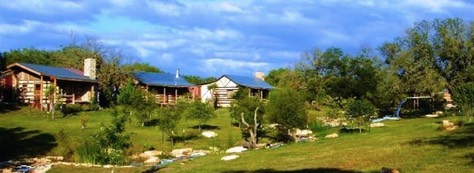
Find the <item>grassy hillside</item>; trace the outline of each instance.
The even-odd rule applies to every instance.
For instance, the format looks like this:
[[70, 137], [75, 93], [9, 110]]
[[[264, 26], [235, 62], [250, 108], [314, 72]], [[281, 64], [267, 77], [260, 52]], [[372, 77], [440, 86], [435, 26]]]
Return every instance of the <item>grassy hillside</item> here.
[[[368, 133], [341, 134], [338, 139], [325, 139], [321, 136], [316, 142], [307, 142], [287, 145], [279, 148], [246, 152], [239, 154], [240, 158], [226, 162], [219, 160], [226, 154], [214, 154], [181, 163], [172, 164], [158, 170], [165, 172], [306, 172], [379, 172], [381, 167], [399, 168], [404, 172], [469, 172], [474, 170], [474, 124], [465, 124], [461, 129], [450, 132], [437, 130], [442, 119], [412, 118], [399, 121], [383, 121], [387, 126], [380, 128], [374, 128]], [[106, 123], [110, 121], [109, 111], [87, 112], [78, 115], [50, 120], [48, 114], [29, 109], [0, 113], [0, 146], [2, 153], [6, 152], [16, 157], [35, 155], [54, 154], [59, 152], [56, 135], [61, 128], [72, 137], [76, 144], [98, 129], [102, 122]], [[219, 138], [209, 139], [199, 137], [194, 121], [185, 121], [179, 126], [177, 134], [182, 134], [182, 129], [185, 129], [185, 134], [191, 138], [187, 141], [178, 143], [174, 148], [189, 147], [198, 149], [216, 146], [224, 148], [237, 142], [242, 138], [238, 128], [231, 127], [227, 109], [222, 109], [217, 112], [219, 117], [209, 122], [208, 128], [214, 130], [219, 134]], [[145, 146], [152, 146], [160, 150], [168, 151], [172, 149], [169, 142], [161, 143], [161, 134], [159, 130], [153, 127], [140, 127], [138, 123], [132, 120], [127, 131], [133, 133], [132, 140], [134, 144], [132, 151], [140, 151]], [[111, 169], [56, 166], [50, 172], [110, 172]], [[114, 172], [140, 172], [150, 168], [134, 168], [132, 169], [115, 169]], [[81, 121], [84, 117], [88, 119], [87, 127], [83, 132], [80, 127]], [[448, 119], [455, 119], [458, 117], [448, 117]]]

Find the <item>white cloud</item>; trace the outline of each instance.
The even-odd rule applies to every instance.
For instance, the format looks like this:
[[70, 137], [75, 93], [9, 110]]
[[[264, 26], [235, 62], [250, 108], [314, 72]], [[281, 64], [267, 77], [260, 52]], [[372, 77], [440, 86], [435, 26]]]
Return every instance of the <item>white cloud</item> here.
[[177, 17], [181, 15], [181, 13], [185, 10], [179, 4], [170, 2], [171, 3], [167, 3], [158, 1], [147, 1], [146, 5], [147, 5], [158, 15], [169, 16], [173, 16]]
[[244, 13], [244, 12], [239, 6], [226, 2], [221, 2], [223, 3], [219, 3], [214, 6], [214, 10], [219, 11], [233, 13]]
[[6, 8], [15, 10], [24, 11], [43, 14], [51, 14], [58, 13], [58, 11], [66, 11], [70, 12], [75, 11], [79, 11], [84, 10], [84, 8], [82, 4], [77, 2], [68, 1], [56, 0], [50, 0], [46, 1], [40, 0], [17, 0], [13, 3], [14, 2], [7, 0], [3, 0], [5, 1], [0, 1], [0, 4]]
[[426, 9], [432, 12], [443, 12], [447, 9], [445, 8], [456, 8], [468, 6], [463, 1], [455, 0], [405, 0], [401, 2], [401, 5], [404, 6], [408, 7], [409, 6], [418, 7]]
[[254, 71], [266, 71], [269, 67], [269, 63], [265, 62], [256, 62], [242, 61], [229, 59], [211, 58], [209, 59], [204, 60], [205, 69], [207, 69], [216, 72], [224, 71], [229, 72], [236, 72], [236, 70], [248, 69], [252, 69]]
[[3, 34], [16, 34], [30, 32], [32, 31], [40, 25], [41, 25], [41, 23], [36, 21], [24, 20], [21, 25], [7, 24], [0, 24], [0, 33]]

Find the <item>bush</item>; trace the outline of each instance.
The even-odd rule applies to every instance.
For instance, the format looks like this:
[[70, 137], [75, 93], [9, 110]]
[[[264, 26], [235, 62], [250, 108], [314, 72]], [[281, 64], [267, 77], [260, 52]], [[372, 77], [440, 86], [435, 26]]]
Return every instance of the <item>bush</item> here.
[[316, 120], [312, 122], [309, 125], [309, 129], [313, 131], [315, 133], [319, 134], [320, 136], [324, 136], [328, 134], [329, 134], [329, 132], [331, 128], [330, 126], [326, 125], [321, 121], [320, 120]]
[[62, 116], [75, 115], [77, 113], [82, 111], [82, 105], [78, 104], [61, 104], [63, 105], [59, 105], [59, 108], [61, 112], [64, 115]]

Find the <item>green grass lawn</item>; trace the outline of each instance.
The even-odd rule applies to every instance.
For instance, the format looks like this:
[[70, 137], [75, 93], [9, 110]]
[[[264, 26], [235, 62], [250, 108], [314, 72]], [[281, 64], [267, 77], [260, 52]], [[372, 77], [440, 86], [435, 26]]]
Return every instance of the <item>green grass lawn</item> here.
[[[402, 172], [472, 172], [474, 168], [474, 124], [470, 123], [455, 131], [449, 132], [437, 130], [442, 119], [416, 118], [411, 118], [398, 121], [383, 121], [387, 126], [380, 128], [373, 128], [369, 133], [340, 134], [339, 138], [333, 139], [324, 139], [320, 133], [318, 141], [286, 145], [279, 148], [245, 152], [240, 154], [238, 159], [226, 162], [219, 160], [226, 154], [214, 154], [181, 163], [170, 164], [158, 171], [165, 172], [302, 172], [379, 172], [382, 167], [400, 168]], [[74, 139], [75, 145], [99, 129], [101, 122], [107, 123], [111, 121], [110, 111], [90, 112], [84, 112], [77, 115], [51, 120], [47, 114], [31, 109], [23, 108], [16, 111], [5, 112], [0, 114], [0, 147], [18, 157], [49, 154], [53, 155], [59, 152], [54, 136], [62, 129]], [[217, 113], [218, 117], [206, 124], [220, 135], [216, 138], [210, 139], [197, 136], [191, 140], [177, 143], [174, 148], [191, 147], [195, 149], [205, 149], [211, 146], [226, 148], [241, 141], [241, 134], [238, 128], [230, 126], [230, 121], [227, 109], [219, 109]], [[128, 126], [127, 131], [132, 133], [133, 151], [140, 152], [144, 146], [152, 146], [159, 150], [168, 151], [172, 149], [170, 142], [161, 143], [161, 133], [156, 127], [140, 127], [138, 122], [133, 120]], [[56, 166], [50, 172], [110, 172], [111, 169]], [[187, 135], [198, 134], [197, 129], [193, 128], [197, 122], [184, 120], [177, 129], [176, 133], [181, 136], [184, 128]], [[121, 169], [115, 168], [113, 172], [140, 172], [150, 168], [141, 168]], [[82, 118], [88, 118], [88, 127], [82, 132], [80, 123]], [[27, 151], [9, 150], [20, 147]], [[311, 115], [320, 116], [320, 112], [312, 112]], [[33, 145], [41, 145], [41, 147], [30, 149]], [[456, 119], [455, 116], [447, 119]]]

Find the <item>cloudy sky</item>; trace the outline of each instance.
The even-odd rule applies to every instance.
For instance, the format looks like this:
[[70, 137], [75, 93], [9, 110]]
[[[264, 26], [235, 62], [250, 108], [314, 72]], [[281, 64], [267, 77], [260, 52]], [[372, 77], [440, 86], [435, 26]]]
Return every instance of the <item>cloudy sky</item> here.
[[299, 60], [301, 52], [316, 48], [325, 49], [331, 47], [338, 47], [350, 54], [357, 54], [359, 49], [367, 47], [376, 48], [384, 42], [393, 40], [398, 36], [403, 36], [405, 30], [412, 26], [414, 22], [439, 18], [461, 18], [466, 21], [474, 21], [474, 3], [467, 0], [293, 0], [237, 0], [228, 1], [208, 0], [163, 0], [159, 1], [145, 0], [141, 1], [125, 0], [87, 0], [71, 1], [49, 0], [0, 0], [0, 52], [31, 47], [42, 49], [58, 49], [63, 45], [71, 44], [71, 32], [79, 38], [94, 37], [106, 46], [120, 50], [129, 60], [149, 63], [171, 73], [178, 68], [185, 74], [203, 76], [219, 76], [223, 74], [250, 75], [257, 71], [267, 72], [275, 68], [292, 66]]

